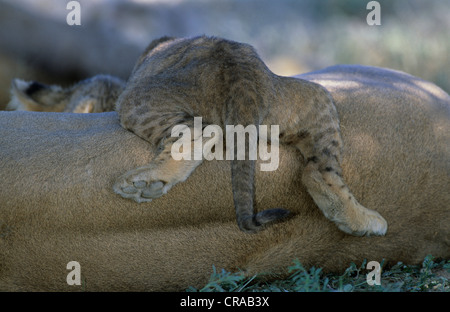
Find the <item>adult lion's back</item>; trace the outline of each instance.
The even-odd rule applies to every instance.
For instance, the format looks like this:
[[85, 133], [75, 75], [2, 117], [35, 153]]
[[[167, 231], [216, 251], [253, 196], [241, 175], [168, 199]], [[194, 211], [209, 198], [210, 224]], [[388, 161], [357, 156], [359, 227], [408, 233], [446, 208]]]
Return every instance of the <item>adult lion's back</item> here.
[[[293, 218], [254, 235], [243, 234], [235, 227], [228, 161], [205, 162], [187, 181], [174, 187], [169, 194], [150, 203], [140, 205], [117, 197], [110, 190], [117, 173], [145, 164], [151, 159], [147, 143], [120, 127], [116, 113], [88, 114], [56, 114], [21, 112], [0, 112], [0, 177], [2, 184], [0, 191], [0, 290], [182, 290], [191, 285], [202, 285], [210, 275], [212, 265], [230, 270], [241, 268], [250, 274], [268, 272], [285, 275], [287, 266], [297, 257], [305, 266], [321, 266], [328, 270], [343, 270], [352, 261], [387, 259], [387, 263], [419, 263], [428, 254], [443, 258], [450, 258], [450, 162], [450, 97], [433, 84], [400, 72], [370, 67], [352, 66], [338, 66], [299, 76], [323, 85], [332, 93], [339, 114], [345, 147], [342, 166], [348, 184], [363, 205], [376, 208], [387, 220], [389, 227], [386, 237], [354, 237], [342, 233], [320, 213], [302, 186], [300, 179], [303, 166], [296, 150], [280, 147], [280, 167], [274, 172], [257, 172], [256, 203], [259, 210], [277, 206], [289, 209], [296, 214]], [[68, 286], [66, 264], [71, 261], [80, 262], [83, 286]]]

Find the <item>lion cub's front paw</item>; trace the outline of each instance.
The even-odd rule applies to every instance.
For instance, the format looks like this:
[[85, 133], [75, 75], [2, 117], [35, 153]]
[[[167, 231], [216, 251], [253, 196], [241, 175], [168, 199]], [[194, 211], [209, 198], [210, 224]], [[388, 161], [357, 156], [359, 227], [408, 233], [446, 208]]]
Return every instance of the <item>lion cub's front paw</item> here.
[[157, 179], [153, 175], [151, 170], [137, 169], [128, 172], [117, 179], [113, 187], [114, 192], [128, 199], [132, 199], [138, 203], [150, 202], [154, 199], [162, 196], [170, 189], [171, 185], [162, 181]]

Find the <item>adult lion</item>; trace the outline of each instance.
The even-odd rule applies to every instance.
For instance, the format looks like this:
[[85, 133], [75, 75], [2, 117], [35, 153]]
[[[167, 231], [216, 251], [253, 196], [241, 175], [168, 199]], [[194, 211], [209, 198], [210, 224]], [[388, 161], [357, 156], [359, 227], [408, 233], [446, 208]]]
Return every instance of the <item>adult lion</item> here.
[[[343, 173], [350, 188], [363, 205], [376, 208], [388, 221], [389, 229], [385, 237], [356, 237], [343, 233], [318, 210], [299, 180], [303, 169], [299, 154], [293, 149], [281, 147], [279, 170], [256, 173], [256, 206], [262, 210], [278, 205], [292, 211], [295, 217], [255, 234], [243, 234], [235, 225], [231, 188], [229, 161], [209, 161], [199, 167], [186, 182], [178, 184], [166, 195], [150, 203], [138, 204], [114, 195], [111, 188], [118, 173], [149, 163], [151, 156], [146, 142], [120, 127], [116, 113], [84, 114], [13, 112], [0, 112], [0, 180], [0, 290], [184, 290], [188, 285], [198, 286], [207, 282], [212, 265], [229, 270], [241, 269], [250, 274], [265, 273], [269, 276], [286, 277], [286, 269], [296, 257], [306, 266], [319, 266], [328, 271], [341, 271], [352, 262], [385, 259], [388, 265], [400, 261], [411, 264], [419, 263], [428, 253], [440, 258], [450, 258], [450, 96], [431, 83], [398, 71], [362, 66], [335, 66], [323, 70], [298, 76], [323, 85], [331, 92], [339, 114], [345, 148], [342, 161]], [[67, 282], [67, 265], [71, 260], [80, 263], [82, 286], [70, 286]]]

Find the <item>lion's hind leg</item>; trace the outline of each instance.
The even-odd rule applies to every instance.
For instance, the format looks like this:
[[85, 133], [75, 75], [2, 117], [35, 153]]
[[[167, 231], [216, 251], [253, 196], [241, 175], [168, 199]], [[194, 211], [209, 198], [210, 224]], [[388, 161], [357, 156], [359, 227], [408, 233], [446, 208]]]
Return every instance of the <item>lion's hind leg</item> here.
[[325, 130], [316, 130], [302, 131], [295, 135], [295, 140], [294, 144], [301, 152], [306, 160], [306, 164], [302, 176], [302, 181], [314, 201], [328, 219], [336, 223], [339, 228], [346, 233], [358, 236], [383, 235], [387, 232], [387, 223], [384, 219], [378, 212], [366, 208], [359, 203], [348, 187], [344, 182], [342, 176], [342, 170], [340, 165], [342, 142], [340, 135], [338, 126], [328, 128]]
[[317, 205], [328, 219], [336, 223], [339, 228], [346, 233], [358, 236], [384, 235], [387, 230], [387, 223], [378, 212], [368, 209], [363, 206], [358, 202], [342, 179], [340, 172], [340, 168], [336, 162], [331, 162], [326, 159], [320, 159], [313, 156], [308, 162], [304, 170], [302, 177], [302, 181], [307, 188], [308, 192], [312, 197]]

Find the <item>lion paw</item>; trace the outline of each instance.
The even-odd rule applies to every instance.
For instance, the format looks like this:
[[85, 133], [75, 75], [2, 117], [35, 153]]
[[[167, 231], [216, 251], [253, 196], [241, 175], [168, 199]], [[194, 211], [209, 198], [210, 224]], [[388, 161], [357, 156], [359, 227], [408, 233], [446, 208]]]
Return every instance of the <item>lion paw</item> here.
[[357, 236], [382, 236], [386, 234], [387, 230], [387, 223], [385, 219], [377, 212], [366, 208], [361, 206], [361, 208], [358, 214], [357, 218], [350, 223], [338, 223], [338, 227], [343, 231], [349, 234]]
[[152, 176], [151, 171], [141, 171], [138, 169], [129, 172], [119, 178], [116, 182], [113, 187], [114, 192], [120, 195], [124, 198], [131, 199], [137, 202], [137, 203], [150, 202], [154, 199], [160, 197], [166, 193], [170, 189], [171, 185], [160, 180], [159, 180]]

